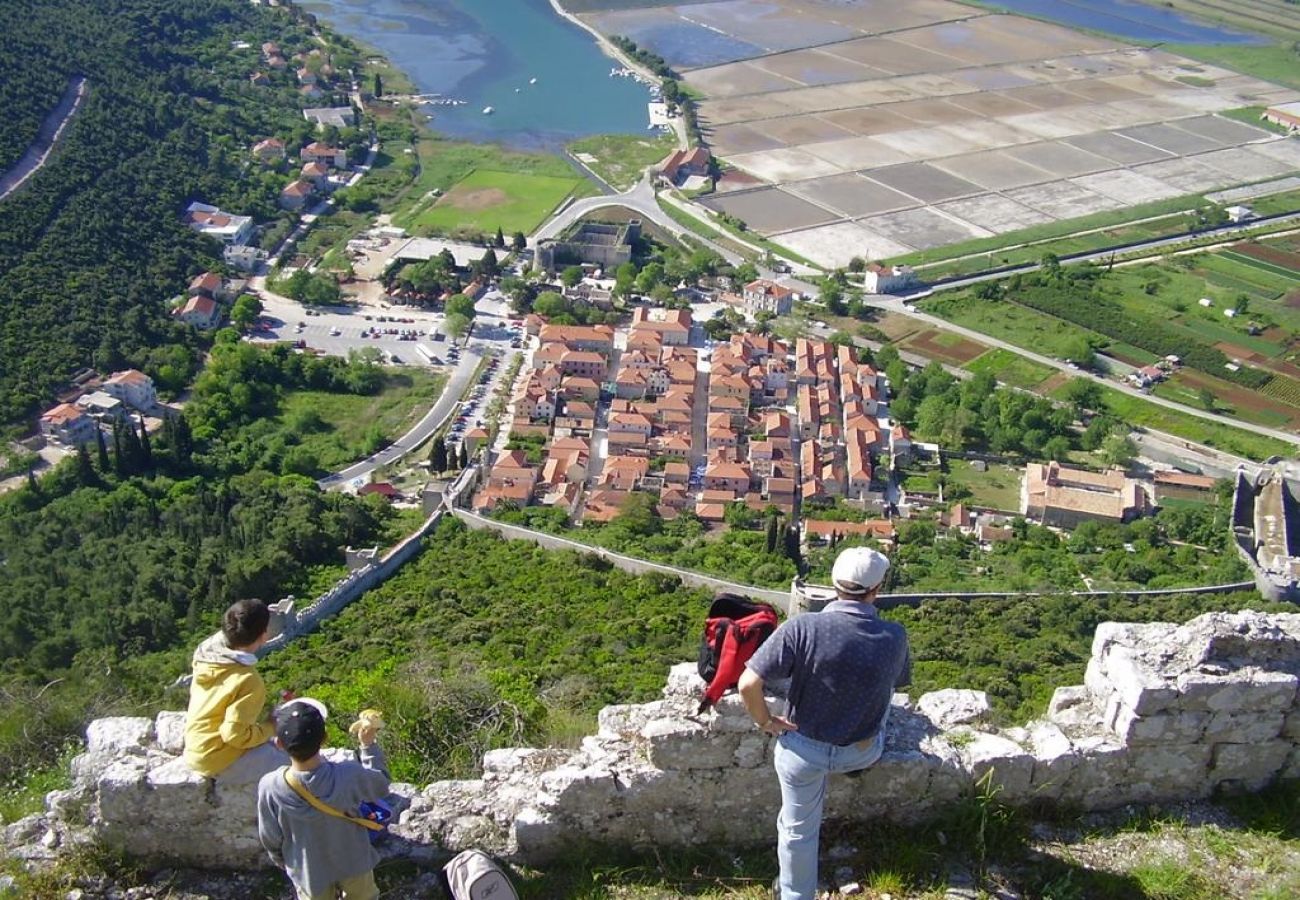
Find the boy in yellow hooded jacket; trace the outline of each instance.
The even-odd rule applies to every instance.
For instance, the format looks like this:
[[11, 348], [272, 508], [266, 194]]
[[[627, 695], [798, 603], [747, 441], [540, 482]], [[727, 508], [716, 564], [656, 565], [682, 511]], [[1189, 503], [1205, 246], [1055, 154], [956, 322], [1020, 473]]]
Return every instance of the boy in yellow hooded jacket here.
[[267, 688], [255, 669], [256, 651], [266, 643], [271, 611], [261, 600], [248, 599], [235, 602], [223, 615], [222, 629], [202, 642], [193, 655], [190, 697], [184, 733], [184, 759], [194, 771], [227, 784], [255, 782], [266, 772], [289, 762], [286, 755], [274, 745], [275, 725], [265, 711]]

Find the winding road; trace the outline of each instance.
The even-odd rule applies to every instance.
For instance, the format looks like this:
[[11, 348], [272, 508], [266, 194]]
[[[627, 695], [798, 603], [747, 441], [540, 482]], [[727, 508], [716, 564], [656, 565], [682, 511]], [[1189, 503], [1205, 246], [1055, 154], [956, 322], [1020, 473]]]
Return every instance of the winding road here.
[[43, 166], [66, 128], [80, 108], [88, 91], [86, 77], [74, 76], [69, 82], [63, 96], [41, 125], [36, 139], [16, 165], [0, 177], [0, 200], [4, 200], [17, 190]]

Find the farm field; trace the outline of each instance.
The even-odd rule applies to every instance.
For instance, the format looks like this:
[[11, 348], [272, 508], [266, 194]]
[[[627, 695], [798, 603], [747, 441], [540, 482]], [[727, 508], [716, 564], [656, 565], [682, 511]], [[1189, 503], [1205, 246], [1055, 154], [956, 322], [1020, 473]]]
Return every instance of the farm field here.
[[986, 346], [956, 334], [932, 329], [928, 329], [908, 337], [899, 343], [901, 347], [919, 354], [951, 365], [962, 366], [981, 356], [988, 350]]
[[1080, 340], [1091, 340], [1104, 345], [1107, 340], [1104, 336], [1029, 308], [1002, 301], [979, 300], [965, 294], [957, 296], [941, 296], [924, 302], [923, 307], [926, 312], [957, 324], [1042, 354], [1066, 359], [1077, 346]]
[[1300, 408], [1270, 396], [1267, 386], [1259, 392], [1196, 371], [1182, 369], [1166, 382], [1156, 387], [1154, 394], [1192, 406], [1204, 408], [1201, 401], [1202, 391], [1207, 391], [1215, 398], [1214, 411], [1257, 424], [1275, 428], [1294, 429], [1300, 427]]
[[1033, 389], [1051, 376], [1054, 370], [1001, 348], [995, 348], [966, 363], [962, 366], [971, 372], [991, 374], [999, 382], [1021, 389]]
[[[1133, 426], [1149, 428], [1191, 441], [1220, 449], [1232, 454], [1260, 461], [1274, 455], [1289, 456], [1297, 452], [1294, 444], [1228, 426], [1162, 407], [1107, 387], [1102, 387], [1102, 399], [1105, 412]], [[1051, 391], [1050, 398], [1061, 400], [1068, 400], [1067, 383]]]
[[561, 177], [477, 169], [458, 182], [434, 203], [415, 216], [413, 224], [418, 232], [447, 232], [459, 229], [492, 233], [499, 227], [508, 234], [514, 231], [529, 233], [536, 229], [553, 210], [582, 183], [577, 177]]

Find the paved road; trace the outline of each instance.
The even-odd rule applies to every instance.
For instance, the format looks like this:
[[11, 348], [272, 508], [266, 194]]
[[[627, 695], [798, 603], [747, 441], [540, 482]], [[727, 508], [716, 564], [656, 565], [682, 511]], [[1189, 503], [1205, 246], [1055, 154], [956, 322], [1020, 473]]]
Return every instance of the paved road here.
[[1237, 420], [1179, 403], [1142, 391], [1127, 384], [1085, 371], [1060, 360], [1040, 354], [1010, 343], [925, 313], [905, 302], [905, 298], [886, 295], [867, 295], [864, 299], [871, 305], [901, 313], [937, 328], [961, 335], [985, 345], [1005, 349], [1044, 365], [1071, 375], [1088, 379], [1104, 386], [1163, 407], [1222, 425], [1252, 432], [1292, 444], [1300, 444], [1300, 435]]
[[396, 461], [428, 439], [456, 410], [461, 401], [461, 397], [471, 380], [482, 356], [471, 348], [462, 353], [460, 364], [456, 367], [435, 404], [417, 424], [398, 440], [369, 458], [331, 475], [317, 483], [323, 488], [341, 487], [353, 481], [368, 482], [371, 474], [375, 469]]
[[664, 212], [657, 201], [651, 175], [647, 173], [635, 186], [626, 192], [576, 200], [547, 222], [531, 237], [534, 242], [556, 238], [580, 218], [598, 210], [613, 207], [620, 207], [632, 210], [677, 237], [687, 236], [706, 245], [733, 265], [744, 262], [741, 256], [713, 242], [703, 238], [679, 224]]
[[11, 169], [0, 176], [0, 200], [4, 199], [18, 189], [44, 165], [64, 131], [79, 109], [87, 92], [85, 76], [74, 76], [70, 81], [61, 100], [46, 118], [40, 127], [36, 139], [23, 156]]

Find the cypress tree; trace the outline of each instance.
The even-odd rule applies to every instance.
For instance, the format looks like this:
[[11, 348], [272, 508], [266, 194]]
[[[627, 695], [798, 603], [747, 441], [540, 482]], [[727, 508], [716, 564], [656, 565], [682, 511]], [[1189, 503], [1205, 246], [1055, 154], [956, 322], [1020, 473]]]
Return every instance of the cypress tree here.
[[460, 445], [459, 454], [459, 468], [463, 470], [469, 466], [470, 462], [468, 449], [466, 444], [463, 440]]
[[35, 475], [34, 469], [29, 468], [27, 472], [27, 485], [29, 490], [34, 494], [38, 495], [41, 493], [39, 483]]
[[774, 554], [778, 548], [778, 538], [779, 528], [777, 516], [769, 516], [767, 522], [765, 549], [768, 554]]
[[146, 469], [152, 470], [153, 466], [153, 461], [151, 443], [143, 416], [141, 416], [139, 422], [142, 466]]
[[443, 437], [439, 436], [432, 441], [429, 459], [432, 471], [441, 472], [448, 470], [448, 457], [446, 444]]
[[77, 454], [77, 481], [83, 486], [91, 486], [97, 483], [97, 478], [88, 449], [85, 444], [79, 444]]
[[125, 478], [127, 474], [127, 462], [126, 453], [123, 440], [123, 433], [124, 429], [119, 426], [113, 428], [114, 441], [113, 458], [114, 471], [118, 478]]
[[96, 432], [97, 455], [98, 467], [101, 473], [107, 474], [110, 468], [110, 462], [109, 455], [105, 438], [101, 429], [97, 427]]
[[800, 547], [800, 543], [799, 534], [797, 526], [788, 526], [785, 531], [784, 550], [784, 555], [794, 563], [798, 572], [803, 575], [803, 562]]
[[498, 225], [493, 243], [494, 247], [499, 248], [504, 248], [506, 244], [504, 235], [501, 227]]

